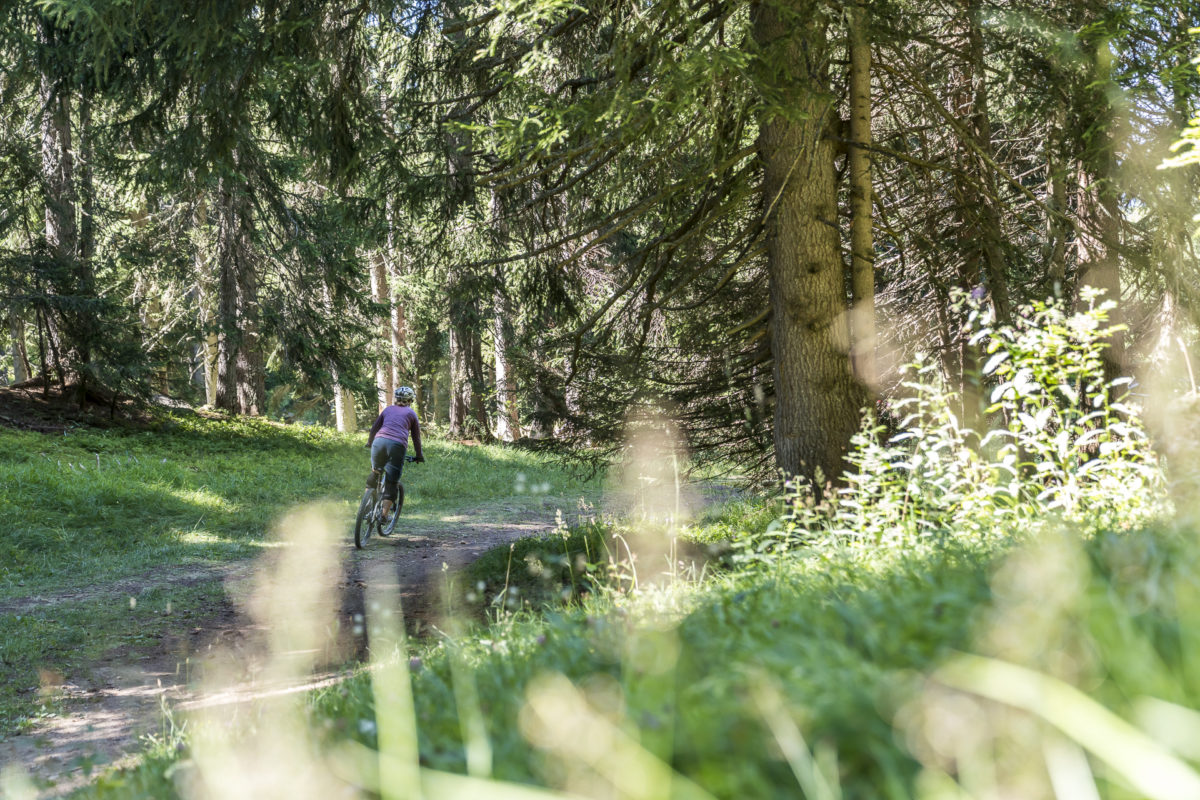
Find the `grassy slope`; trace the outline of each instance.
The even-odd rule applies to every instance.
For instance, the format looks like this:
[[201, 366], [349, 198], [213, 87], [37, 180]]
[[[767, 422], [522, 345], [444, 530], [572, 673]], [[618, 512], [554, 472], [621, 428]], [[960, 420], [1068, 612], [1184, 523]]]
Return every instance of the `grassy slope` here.
[[[344, 510], [348, 526], [367, 470], [363, 435], [340, 435], [326, 429], [248, 421], [223, 422], [183, 417], [164, 419], [157, 430], [72, 430], [63, 436], [0, 430], [0, 603], [85, 588], [98, 591], [94, 600], [62, 602], [47, 610], [0, 614], [0, 737], [21, 727], [37, 707], [38, 670], [60, 673], [71, 681], [85, 664], [118, 647], [136, 647], [174, 627], [186, 627], [194, 610], [220, 599], [220, 584], [153, 589], [131, 609], [127, 597], [103, 593], [116, 581], [161, 581], [164, 569], [201, 568], [254, 556], [268, 540], [273, 520], [295, 503], [325, 500]], [[428, 440], [426, 465], [409, 465], [406, 518], [427, 531], [453, 527], [456, 511], [482, 508], [500, 520], [525, 508], [542, 508], [548, 497], [561, 504], [595, 489], [569, 477], [530, 453], [497, 447], [469, 447]], [[513, 495], [518, 482], [538, 491]], [[172, 617], [163, 615], [170, 602]]]

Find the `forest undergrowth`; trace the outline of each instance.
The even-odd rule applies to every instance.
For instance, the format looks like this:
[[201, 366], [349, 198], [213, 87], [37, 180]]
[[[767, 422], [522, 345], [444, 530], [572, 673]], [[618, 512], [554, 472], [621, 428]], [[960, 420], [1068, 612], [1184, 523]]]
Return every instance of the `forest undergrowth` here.
[[216, 797], [257, 786], [314, 797], [327, 790], [381, 797], [682, 797], [935, 798], [973, 795], [1188, 798], [1200, 788], [1200, 686], [1193, 666], [1200, 654], [1194, 619], [1200, 609], [1199, 542], [1181, 509], [1174, 509], [1161, 462], [1150, 449], [1135, 395], [1103, 381], [1104, 306], [1072, 315], [1048, 304], [1031, 308], [1017, 327], [1002, 330], [980, 315], [976, 343], [987, 352], [989, 435], [980, 439], [959, 423], [963, 400], [944, 390], [933, 371], [916, 366], [887, 426], [869, 418], [856, 442], [847, 490], [820, 506], [806, 492], [726, 505], [682, 527], [610, 519], [496, 551], [447, 588], [452, 608], [487, 612], [488, 624], [472, 623], [470, 612], [449, 616], [433, 639], [407, 642], [385, 594], [376, 594], [369, 621], [372, 663], [341, 682], [304, 696], [264, 702], [234, 721], [175, 717], [134, 769], [105, 775], [81, 797]]

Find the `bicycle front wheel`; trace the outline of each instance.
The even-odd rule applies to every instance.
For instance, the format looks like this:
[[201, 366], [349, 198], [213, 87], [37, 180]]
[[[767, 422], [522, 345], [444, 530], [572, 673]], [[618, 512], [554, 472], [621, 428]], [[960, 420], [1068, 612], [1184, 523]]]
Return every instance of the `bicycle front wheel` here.
[[359, 506], [356, 518], [354, 535], [356, 548], [362, 549], [370, 538], [372, 528], [375, 522], [371, 516], [375, 503], [375, 495], [377, 490], [372, 488], [366, 488]]

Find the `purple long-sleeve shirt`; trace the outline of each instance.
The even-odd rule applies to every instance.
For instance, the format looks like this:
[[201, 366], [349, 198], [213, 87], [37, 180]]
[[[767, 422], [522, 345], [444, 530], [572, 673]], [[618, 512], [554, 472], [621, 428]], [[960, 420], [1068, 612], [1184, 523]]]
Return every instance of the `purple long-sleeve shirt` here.
[[369, 434], [368, 444], [372, 444], [377, 435], [407, 445], [411, 432], [414, 448], [414, 456], [422, 457], [422, 448], [418, 418], [414, 410], [409, 406], [392, 405], [387, 407], [380, 413]]

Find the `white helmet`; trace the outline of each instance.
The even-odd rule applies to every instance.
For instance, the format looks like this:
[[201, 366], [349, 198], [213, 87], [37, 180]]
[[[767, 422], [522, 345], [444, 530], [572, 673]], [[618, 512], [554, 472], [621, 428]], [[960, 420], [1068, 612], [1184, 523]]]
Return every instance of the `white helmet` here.
[[410, 405], [416, 399], [416, 393], [413, 388], [406, 386], [402, 386], [394, 389], [394, 397], [396, 401], [403, 405]]

